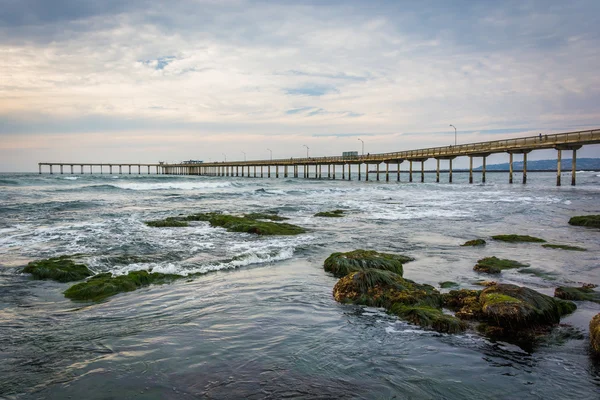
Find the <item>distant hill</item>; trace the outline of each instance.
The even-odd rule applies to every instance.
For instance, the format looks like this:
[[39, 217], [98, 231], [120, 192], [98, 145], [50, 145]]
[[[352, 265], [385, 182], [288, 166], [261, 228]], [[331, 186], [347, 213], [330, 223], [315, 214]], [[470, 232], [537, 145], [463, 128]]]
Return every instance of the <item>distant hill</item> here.
[[[527, 162], [527, 167], [528, 171], [543, 170], [557, 170], [557, 159], [552, 159], [550, 160], [532, 160]], [[576, 166], [577, 170], [600, 171], [600, 158], [577, 158], [577, 164]], [[486, 165], [486, 170], [490, 171], [499, 170], [509, 170], [509, 163], [504, 163], [500, 164]], [[571, 166], [572, 160], [563, 158], [561, 169], [564, 170], [570, 170]], [[523, 161], [515, 161], [513, 164], [513, 170], [522, 170], [523, 165]], [[481, 166], [474, 168], [474, 170], [482, 170]]]

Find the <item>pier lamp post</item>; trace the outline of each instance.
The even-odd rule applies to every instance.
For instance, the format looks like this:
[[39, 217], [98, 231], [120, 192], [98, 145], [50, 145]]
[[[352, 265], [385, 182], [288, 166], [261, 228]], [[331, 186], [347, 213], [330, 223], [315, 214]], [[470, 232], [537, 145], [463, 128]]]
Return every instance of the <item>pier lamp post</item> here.
[[309, 158], [309, 147], [306, 145], [304, 145], [302, 146], [306, 147], [307, 151], [307, 158]]
[[362, 154], [364, 157], [364, 141], [362, 139], [358, 138], [358, 140], [362, 142]]
[[270, 158], [272, 161], [272, 150], [267, 148], [268, 151], [270, 151]]
[[449, 126], [454, 128], [455, 132], [455, 147], [457, 144], [457, 130], [455, 126], [451, 124]]
[[246, 152], [242, 151], [241, 151], [244, 155], [244, 161], [246, 161]]
[[224, 153], [222, 153], [224, 157], [224, 161], [226, 162], [227, 161], [226, 154]]

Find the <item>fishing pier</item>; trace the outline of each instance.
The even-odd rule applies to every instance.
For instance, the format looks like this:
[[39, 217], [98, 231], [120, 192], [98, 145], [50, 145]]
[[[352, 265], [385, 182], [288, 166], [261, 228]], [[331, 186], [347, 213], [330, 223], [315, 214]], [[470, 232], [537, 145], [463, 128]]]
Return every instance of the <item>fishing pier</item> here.
[[527, 184], [527, 155], [534, 150], [553, 149], [557, 151], [557, 186], [561, 186], [562, 156], [564, 151], [572, 152], [571, 173], [571, 185], [576, 185], [576, 168], [577, 152], [583, 145], [600, 144], [600, 129], [588, 130], [482, 142], [385, 153], [349, 156], [337, 156], [213, 162], [188, 162], [173, 164], [160, 162], [155, 164], [123, 163], [38, 163], [40, 175], [44, 166], [49, 168], [49, 172], [54, 174], [53, 167], [57, 167], [62, 175], [69, 166], [71, 175], [78, 166], [82, 175], [86, 167], [91, 174], [94, 167], [99, 167], [101, 174], [105, 169], [111, 174], [118, 169], [120, 175], [127, 166], [127, 173], [142, 173], [150, 174], [152, 169], [156, 174], [177, 175], [185, 175], [268, 178], [290, 177], [299, 178], [334, 179], [352, 180], [353, 165], [358, 181], [362, 180], [364, 168], [364, 180], [368, 182], [371, 165], [375, 167], [375, 174], [377, 182], [383, 174], [386, 181], [390, 181], [390, 164], [395, 168], [396, 180], [400, 182], [400, 165], [405, 162], [409, 163], [409, 182], [413, 182], [413, 172], [420, 175], [420, 183], [425, 181], [424, 162], [432, 158], [437, 161], [436, 182], [440, 183], [440, 167], [442, 162], [447, 163], [448, 181], [452, 183], [453, 161], [458, 157], [469, 157], [469, 184], [474, 182], [473, 158], [482, 158], [481, 181], [486, 182], [486, 160], [491, 154], [509, 153], [509, 183], [513, 183], [513, 166], [514, 156], [523, 157], [522, 183]]

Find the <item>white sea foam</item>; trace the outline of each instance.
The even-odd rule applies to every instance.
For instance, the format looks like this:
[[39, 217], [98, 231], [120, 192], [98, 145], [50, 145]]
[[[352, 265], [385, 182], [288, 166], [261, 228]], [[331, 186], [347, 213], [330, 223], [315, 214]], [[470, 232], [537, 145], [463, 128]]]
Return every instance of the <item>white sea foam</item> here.
[[152, 190], [189, 190], [208, 189], [227, 188], [233, 186], [232, 182], [224, 181], [215, 181], [211, 182], [203, 181], [197, 181], [177, 182], [172, 181], [168, 182], [127, 182], [112, 184], [114, 186], [122, 189], [143, 191]]
[[67, 180], [76, 180], [79, 178], [77, 177], [65, 177], [62, 179]]

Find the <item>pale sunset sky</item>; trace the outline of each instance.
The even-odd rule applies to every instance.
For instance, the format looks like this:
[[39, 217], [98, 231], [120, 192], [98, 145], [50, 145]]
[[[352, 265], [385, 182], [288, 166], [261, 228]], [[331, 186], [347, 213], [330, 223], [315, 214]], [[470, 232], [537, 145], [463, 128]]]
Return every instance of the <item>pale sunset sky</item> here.
[[[241, 159], [268, 159], [272, 148], [274, 159], [306, 156], [306, 144], [312, 156], [337, 155], [344, 151], [360, 151], [363, 138], [366, 152], [374, 153], [453, 144], [455, 124], [459, 143], [596, 128], [600, 127], [600, 0], [488, 1], [444, 0], [394, 1], [106, 0], [0, 0], [0, 172], [37, 171], [37, 162], [174, 162], [190, 159], [219, 161]], [[600, 157], [600, 146], [585, 146], [578, 157]], [[533, 152], [531, 158], [555, 158], [555, 151]], [[487, 163], [506, 162], [507, 156], [495, 154]]]

